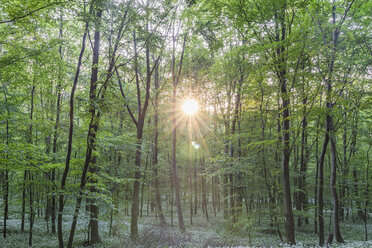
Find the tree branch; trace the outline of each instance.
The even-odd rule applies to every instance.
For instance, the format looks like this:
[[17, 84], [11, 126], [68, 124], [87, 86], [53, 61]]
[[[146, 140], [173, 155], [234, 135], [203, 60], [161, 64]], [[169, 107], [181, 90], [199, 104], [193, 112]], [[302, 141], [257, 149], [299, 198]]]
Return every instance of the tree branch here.
[[36, 12], [52, 6], [54, 5], [67, 3], [71, 1], [69, 0], [70, 1], [60, 2], [55, 2], [41, 7], [31, 11], [26, 14], [25, 14], [21, 16], [16, 17], [10, 20], [2, 20], [1, 19], [0, 24], [9, 23], [17, 20], [22, 19], [26, 17], [31, 15]]

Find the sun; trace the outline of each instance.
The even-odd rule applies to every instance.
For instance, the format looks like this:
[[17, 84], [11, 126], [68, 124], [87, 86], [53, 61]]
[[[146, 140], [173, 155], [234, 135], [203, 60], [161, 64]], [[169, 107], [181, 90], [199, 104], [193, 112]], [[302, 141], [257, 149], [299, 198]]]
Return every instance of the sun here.
[[185, 100], [185, 101], [182, 106], [183, 111], [188, 115], [190, 115], [190, 116], [195, 114], [198, 110], [198, 102], [196, 100], [192, 99], [189, 99]]

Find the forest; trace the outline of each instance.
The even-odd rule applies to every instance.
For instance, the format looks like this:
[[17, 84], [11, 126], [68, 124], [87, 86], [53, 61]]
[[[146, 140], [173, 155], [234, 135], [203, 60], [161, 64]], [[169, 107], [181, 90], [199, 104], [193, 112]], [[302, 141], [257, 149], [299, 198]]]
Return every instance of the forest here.
[[372, 247], [372, 166], [370, 160], [372, 140], [372, 1], [364, 0], [0, 0], [0, 247], [68, 247], [290, 247]]

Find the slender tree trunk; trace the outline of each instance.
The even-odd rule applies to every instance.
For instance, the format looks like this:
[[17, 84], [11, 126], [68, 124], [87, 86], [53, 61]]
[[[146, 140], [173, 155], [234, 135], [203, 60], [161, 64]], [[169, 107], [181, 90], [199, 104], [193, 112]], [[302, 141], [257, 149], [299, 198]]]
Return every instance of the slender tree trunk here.
[[[3, 196], [4, 207], [3, 224], [3, 238], [6, 239], [7, 237], [7, 222], [9, 214], [9, 201], [8, 203], [9, 197], [9, 175], [8, 164], [5, 164], [6, 168], [4, 174]], [[5, 90], [4, 93], [7, 108], [6, 127], [6, 148], [8, 151], [9, 147], [10, 138], [9, 129], [9, 124], [10, 112], [8, 106], [8, 101], [7, 96]], [[6, 159], [8, 162], [9, 157], [7, 152]]]
[[212, 194], [212, 205], [213, 209], [214, 217], [216, 217], [216, 209], [217, 208], [216, 204], [217, 206], [216, 201], [216, 191], [215, 180], [215, 176], [212, 176], [212, 184], [211, 188]]
[[[342, 166], [341, 171], [342, 169], [342, 174], [340, 192], [340, 207], [339, 205], [340, 211], [340, 219], [343, 220], [345, 219], [345, 203], [344, 205], [347, 188], [347, 182], [346, 182], [348, 170], [347, 155], [347, 129], [345, 124], [344, 126], [342, 138], [343, 144], [343, 157]], [[347, 115], [345, 111], [344, 113], [344, 121], [346, 121], [347, 117]]]
[[286, 83], [283, 81], [281, 86], [283, 97], [283, 111], [282, 115], [283, 127], [283, 143], [282, 166], [283, 178], [284, 196], [285, 208], [286, 224], [287, 242], [291, 244], [295, 244], [294, 227], [294, 222], [292, 208], [291, 193], [290, 189], [289, 160], [290, 156], [289, 137], [289, 101], [286, 88]]
[[[29, 238], [28, 243], [29, 241], [29, 246], [32, 246], [32, 242], [33, 226], [34, 219], [33, 198], [32, 184], [33, 184], [31, 173], [30, 171], [25, 171], [25, 177], [26, 179], [28, 175], [28, 181], [27, 179], [28, 184], [29, 198], [29, 224], [30, 222], [29, 231]], [[33, 127], [33, 123], [34, 101], [35, 83], [36, 79], [34, 74], [34, 80], [31, 92], [30, 118], [30, 122], [31, 122], [28, 129], [28, 135], [27, 139], [29, 145], [32, 145], [33, 141], [32, 137]], [[27, 158], [31, 160], [31, 155], [29, 154], [28, 153]]]
[[[292, 208], [292, 204], [290, 184], [289, 161], [290, 163], [290, 118], [289, 111], [290, 103], [287, 86], [287, 75], [285, 48], [282, 44], [277, 50], [277, 55], [279, 59], [279, 69], [278, 74], [280, 86], [282, 101], [282, 140], [283, 144], [282, 153], [282, 171], [284, 195], [285, 212], [286, 224], [285, 223], [286, 230], [287, 242], [290, 244], [295, 244], [294, 221]], [[285, 13], [282, 9], [278, 15], [278, 21], [280, 25], [280, 40], [283, 41], [286, 39]]]
[[314, 207], [315, 205], [314, 212], [314, 233], [317, 234], [318, 234], [318, 215], [319, 211], [318, 206], [318, 190], [319, 172], [319, 164], [318, 147], [319, 139], [318, 135], [319, 125], [319, 117], [316, 126], [316, 133], [315, 148], [316, 166], [315, 184], [314, 189]]
[[[80, 191], [77, 197], [75, 209], [68, 242], [68, 248], [72, 247], [77, 221], [83, 195], [83, 190], [88, 180], [92, 184], [96, 183], [95, 179], [90, 178], [86, 178], [88, 170], [92, 176], [97, 172], [96, 161], [96, 156], [94, 152], [96, 148], [96, 136], [99, 124], [100, 112], [96, 113], [97, 88], [98, 74], [99, 51], [100, 43], [100, 34], [101, 18], [103, 10], [102, 2], [97, 4], [98, 9], [95, 15], [97, 19], [94, 36], [93, 53], [90, 88], [89, 96], [91, 120], [89, 126], [87, 138], [87, 147], [84, 167], [82, 173], [80, 185]], [[89, 227], [91, 235], [91, 244], [100, 243], [98, 223], [98, 206], [95, 204], [90, 204], [90, 220]], [[90, 187], [90, 191], [94, 194], [96, 190], [94, 186]]]
[[21, 229], [22, 233], [24, 231], [25, 219], [25, 213], [26, 197], [26, 185], [27, 175], [27, 171], [24, 171], [23, 181], [22, 190], [22, 204], [21, 221]]
[[172, 115], [172, 126], [173, 124], [172, 131], [172, 180], [174, 184], [175, 191], [176, 197], [176, 201], [178, 217], [179, 227], [181, 231], [181, 232], [185, 232], [185, 228], [183, 220], [182, 208], [181, 204], [180, 193], [178, 178], [177, 174], [176, 155], [176, 146], [177, 142], [176, 138], [177, 124], [176, 114], [177, 108], [177, 85], [173, 83], [172, 107], [173, 112]]
[[30, 247], [32, 246], [33, 230], [34, 218], [35, 212], [34, 214], [33, 201], [33, 192], [32, 188], [33, 184], [33, 178], [30, 171], [28, 172], [29, 182], [29, 189], [28, 187], [29, 193], [29, 212], [30, 210], [29, 217], [29, 236], [28, 243]]
[[[189, 169], [189, 190], [190, 194], [189, 198], [190, 202], [190, 225], [192, 225], [193, 207], [193, 203], [192, 184], [192, 143], [191, 145], [192, 139], [192, 129], [191, 124], [192, 126], [191, 117], [190, 115], [188, 118], [188, 123], [189, 145], [188, 143], [189, 149], [189, 166], [188, 171]], [[197, 197], [196, 194], [195, 197]], [[197, 206], [194, 207], [197, 208]]]
[[83, 55], [85, 50], [85, 46], [89, 23], [87, 21], [85, 24], [85, 30], [82, 41], [82, 45], [78, 61], [72, 88], [70, 98], [69, 124], [69, 128], [68, 143], [65, 167], [62, 177], [61, 184], [61, 192], [59, 195], [59, 202], [58, 221], [57, 225], [58, 233], [59, 248], [64, 248], [63, 236], [62, 221], [64, 205], [64, 194], [63, 190], [65, 189], [66, 182], [70, 164], [72, 149], [72, 143], [74, 127], [74, 97], [77, 85], [80, 72], [80, 69], [82, 62]]
[[197, 171], [196, 164], [195, 162], [194, 171], [194, 215], [197, 215], [198, 202], [198, 198], [197, 181]]
[[337, 164], [337, 160], [336, 156], [337, 156], [336, 146], [335, 142], [334, 137], [331, 136], [330, 140], [331, 152], [332, 169], [331, 176], [330, 184], [332, 197], [333, 199], [333, 213], [334, 217], [333, 222], [336, 241], [336, 242], [340, 243], [344, 242], [340, 232], [339, 221], [339, 201], [336, 188], [336, 180]]
[[154, 142], [153, 163], [154, 183], [156, 203], [157, 208], [157, 213], [159, 216], [160, 222], [163, 226], [164, 225], [166, 224], [162, 208], [160, 191], [159, 186], [158, 164], [158, 138], [159, 134], [158, 127], [158, 114], [159, 92], [160, 88], [159, 81], [159, 65], [156, 65], [155, 69], [154, 80], [155, 89], [154, 104]]
[[[149, 152], [150, 147], [147, 152], [146, 157], [145, 163], [145, 167], [143, 179], [141, 190], [141, 203], [140, 207], [141, 205], [140, 212], [140, 218], [142, 218], [143, 212], [143, 205], [144, 193], [144, 189], [146, 177], [146, 174], [148, 165], [148, 161], [150, 150]], [[150, 195], [149, 193], [148, 195]]]
[[[171, 177], [170, 178], [171, 183], [170, 198], [170, 210], [171, 224], [172, 228], [174, 226], [173, 215], [173, 209], [174, 201], [173, 203], [174, 197], [174, 190], [173, 173], [173, 168], [171, 167], [170, 170]], [[171, 166], [173, 166], [172, 165], [170, 162]], [[169, 158], [169, 153], [168, 156]]]
[[367, 216], [368, 214], [367, 209], [369, 205], [369, 168], [370, 164], [369, 153], [371, 146], [371, 144], [369, 144], [369, 146], [368, 150], [366, 154], [367, 158], [366, 175], [366, 180], [365, 197], [364, 215], [365, 216], [363, 216], [365, 233], [365, 241], [368, 241], [368, 237], [367, 222]]
[[[103, 10], [103, 6], [99, 6], [104, 3], [103, 1], [97, 4], [98, 9], [96, 15], [97, 20], [95, 29], [94, 38], [92, 65], [91, 75], [90, 94], [92, 122], [89, 128], [88, 135], [88, 145], [87, 150], [90, 149], [90, 154], [91, 158], [87, 157], [88, 163], [86, 163], [90, 175], [86, 179], [82, 177], [82, 181], [87, 180], [92, 186], [89, 187], [90, 192], [93, 196], [97, 191], [95, 185], [98, 181], [96, 175], [98, 171], [98, 168], [96, 164], [97, 160], [97, 157], [95, 153], [96, 147], [96, 137], [99, 125], [100, 112], [96, 110], [95, 104], [96, 105], [97, 96], [96, 89], [97, 91], [98, 73], [98, 67], [100, 50], [101, 22], [101, 18]], [[90, 244], [96, 244], [101, 242], [99, 234], [99, 226], [98, 219], [99, 209], [95, 199], [91, 199], [89, 209], [90, 207], [90, 220], [89, 224], [91, 236]], [[103, 99], [103, 93], [102, 96]]]
[[[306, 210], [307, 201], [306, 190], [306, 180], [307, 162], [308, 158], [307, 137], [307, 122], [306, 113], [307, 111], [306, 107], [307, 103], [307, 98], [306, 95], [303, 99], [303, 106], [302, 129], [301, 142], [300, 163], [300, 167], [299, 188], [299, 200], [298, 198], [300, 209], [298, 210]], [[297, 225], [301, 227], [302, 221], [303, 221], [301, 217], [298, 217], [297, 221]]]
[[325, 241], [324, 238], [324, 221], [323, 210], [324, 206], [323, 199], [324, 177], [324, 161], [328, 144], [329, 140], [328, 128], [326, 128], [327, 130], [325, 134], [322, 149], [319, 160], [319, 180], [318, 201], [318, 207], [319, 227], [319, 246], [323, 246]]
[[[55, 125], [54, 124], [53, 146], [52, 150], [53, 150], [54, 157], [56, 157], [57, 150], [58, 130], [60, 118], [61, 106], [61, 99], [62, 79], [62, 75], [59, 75], [59, 81], [56, 88], [57, 96], [56, 118]], [[56, 233], [56, 199], [55, 194], [52, 194], [51, 207], [51, 215], [52, 233]], [[60, 17], [60, 21], [59, 38], [62, 39], [63, 37], [63, 13], [61, 10]], [[61, 60], [63, 59], [62, 46], [63, 45], [60, 45], [59, 50], [59, 52]], [[52, 169], [52, 180], [54, 184], [55, 178], [55, 169]], [[59, 73], [61, 74], [61, 68]]]
[[[4, 181], [3, 192], [4, 209], [3, 230], [3, 238], [6, 239], [7, 235], [7, 221], [9, 213], [8, 209], [9, 203], [8, 201], [9, 197], [9, 171], [7, 168], [4, 173]], [[8, 135], [8, 123], [7, 125], [7, 137]], [[6, 166], [8, 166], [7, 164]], [[8, 143], [8, 140], [7, 141]]]
[[181, 202], [179, 185], [177, 173], [177, 163], [176, 155], [177, 135], [177, 87], [179, 83], [179, 79], [182, 68], [183, 55], [185, 48], [186, 36], [184, 37], [182, 53], [181, 58], [179, 64], [179, 71], [176, 76], [175, 63], [175, 46], [176, 38], [174, 34], [174, 25], [173, 27], [173, 42], [172, 65], [172, 179], [174, 186], [175, 190], [177, 210], [178, 216], [178, 221], [179, 227], [182, 233], [185, 233], [185, 228], [183, 218]]
[[[229, 174], [230, 188], [230, 201], [231, 213], [232, 221], [235, 222], [237, 221], [235, 214], [235, 195], [234, 197], [235, 192], [234, 187], [235, 187], [235, 183], [234, 178], [232, 173]], [[230, 158], [231, 162], [230, 166], [233, 167], [234, 149], [234, 145], [232, 140], [231, 140], [229, 145], [230, 151]], [[236, 120], [234, 116], [231, 127], [231, 135], [234, 136], [235, 132], [235, 130]]]
[[[141, 98], [141, 91], [139, 81], [139, 77], [137, 57], [137, 44], [136, 35], [134, 31], [133, 35], [134, 41], [134, 50], [136, 54], [134, 58], [135, 68], [135, 73], [137, 93], [138, 119], [135, 123], [137, 127], [137, 140], [135, 158], [136, 171], [135, 172], [135, 179], [134, 183], [132, 200], [131, 219], [131, 238], [135, 240], [138, 239], [138, 224], [139, 202], [139, 191], [141, 174], [140, 169], [141, 165], [142, 149], [142, 145], [143, 131], [147, 109], [148, 107], [150, 97], [151, 77], [153, 71], [150, 67], [150, 53], [149, 44], [147, 44], [146, 49], [146, 78], [145, 97], [144, 102], [142, 107]], [[148, 24], [146, 24], [146, 29], [148, 29]]]
[[[334, 233], [336, 240], [339, 244], [344, 242], [340, 232], [339, 221], [339, 202], [336, 187], [337, 160], [336, 156], [337, 156], [335, 136], [335, 130], [333, 121], [332, 110], [334, 105], [331, 98], [332, 94], [332, 79], [333, 75], [335, 58], [336, 54], [337, 34], [336, 28], [332, 33], [332, 48], [329, 66], [327, 85], [327, 101], [326, 105], [328, 110], [326, 118], [327, 126], [329, 133], [331, 156], [332, 157], [331, 161], [332, 167], [330, 184], [333, 201], [334, 229]], [[334, 0], [332, 6], [332, 19], [333, 25], [335, 25], [336, 15], [336, 8]]]
[[135, 31], [133, 34], [134, 43], [135, 59], [135, 73], [137, 88], [137, 92], [138, 110], [137, 133], [137, 139], [135, 155], [135, 161], [136, 169], [134, 177], [135, 178], [132, 197], [131, 218], [131, 229], [130, 231], [132, 239], [137, 240], [138, 238], [138, 228], [139, 196], [139, 191], [141, 174], [140, 169], [141, 164], [142, 148], [142, 143], [143, 127], [144, 123], [141, 117], [141, 97], [139, 87], [138, 70], [136, 40]]
[[[205, 176], [202, 176], [201, 181], [202, 179], [202, 205], [204, 209], [205, 217], [206, 215], [206, 220], [209, 221], [209, 218], [207, 204], [207, 188]], [[200, 160], [202, 168], [203, 174], [205, 174], [204, 162], [204, 158], [201, 158]]]

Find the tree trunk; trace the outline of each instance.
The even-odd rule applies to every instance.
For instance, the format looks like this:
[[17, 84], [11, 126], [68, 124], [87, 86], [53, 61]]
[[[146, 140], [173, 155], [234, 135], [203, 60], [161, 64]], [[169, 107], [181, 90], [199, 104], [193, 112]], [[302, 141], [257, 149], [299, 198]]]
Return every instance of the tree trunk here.
[[[306, 107], [307, 103], [307, 98], [308, 97], [304, 96], [303, 101], [303, 107], [302, 128], [301, 142], [300, 163], [300, 168], [299, 187], [299, 191], [298, 198], [300, 209], [298, 210], [306, 210], [307, 201], [306, 190], [306, 180], [307, 162], [308, 158], [307, 137], [307, 117], [306, 119], [307, 109]], [[297, 225], [301, 226], [302, 222], [302, 218], [298, 216]]]
[[367, 209], [369, 205], [369, 168], [370, 164], [369, 153], [371, 146], [371, 144], [369, 144], [369, 146], [368, 150], [366, 154], [367, 159], [366, 174], [366, 181], [365, 196], [364, 217], [363, 215], [365, 233], [365, 241], [368, 241], [368, 237], [367, 222], [367, 216], [368, 214]]
[[175, 191], [176, 197], [177, 212], [178, 216], [179, 227], [181, 231], [181, 232], [185, 232], [185, 228], [184, 226], [182, 210], [179, 185], [177, 173], [176, 156], [176, 146], [177, 142], [176, 138], [177, 122], [176, 116], [177, 106], [177, 92], [176, 87], [177, 87], [174, 83], [173, 85], [172, 106], [173, 111], [172, 116], [172, 169], [172, 180], [174, 184]]
[[205, 217], [206, 215], [206, 220], [209, 221], [209, 218], [207, 204], [207, 188], [205, 176], [204, 159], [205, 158], [201, 158], [200, 160], [202, 168], [203, 174], [204, 174], [201, 179], [202, 181], [202, 205], [204, 209]]
[[32, 188], [33, 182], [33, 178], [30, 171], [28, 172], [29, 182], [29, 186], [28, 191], [29, 189], [29, 212], [30, 210], [29, 217], [29, 236], [28, 243], [31, 248], [32, 245], [33, 230], [34, 218], [35, 213], [34, 215], [33, 200], [33, 192]]
[[316, 172], [315, 178], [314, 195], [314, 207], [315, 205], [314, 212], [314, 233], [317, 234], [318, 234], [318, 211], [319, 213], [318, 204], [318, 190], [319, 172], [319, 161], [318, 150], [319, 136], [318, 138], [319, 122], [320, 118], [319, 116], [316, 126], [316, 135], [315, 146]]
[[[97, 96], [98, 68], [100, 48], [101, 24], [101, 18], [103, 10], [103, 6], [99, 6], [104, 2], [101, 2], [97, 4], [98, 9], [96, 15], [97, 20], [95, 28], [92, 64], [91, 76], [90, 91], [90, 95], [91, 107], [90, 111], [92, 119], [92, 123], [89, 127], [88, 136], [88, 145], [87, 150], [90, 149], [90, 154], [91, 158], [86, 157], [86, 163], [88, 171], [91, 176], [87, 177], [87, 180], [92, 186], [89, 187], [90, 192], [93, 196], [97, 191], [95, 185], [98, 181], [96, 175], [98, 171], [98, 168], [96, 164], [97, 158], [95, 153], [96, 147], [96, 135], [98, 130], [99, 124], [100, 112], [96, 110], [96, 104]], [[91, 236], [90, 244], [96, 244], [101, 242], [99, 235], [98, 217], [99, 211], [98, 206], [94, 199], [91, 199], [90, 204], [90, 220], [89, 224]], [[82, 181], [85, 180], [82, 176]], [[103, 99], [103, 93], [102, 96]]]
[[[87, 21], [85, 24], [85, 31], [83, 35], [81, 51], [80, 52], [76, 70], [72, 88], [71, 92], [69, 106], [70, 104], [69, 119], [69, 128], [68, 143], [66, 159], [65, 164], [65, 168], [62, 176], [61, 185], [61, 192], [59, 195], [59, 202], [58, 221], [57, 225], [58, 233], [59, 248], [64, 248], [63, 236], [62, 221], [64, 205], [64, 194], [63, 190], [65, 189], [66, 182], [70, 164], [72, 149], [72, 144], [74, 125], [74, 97], [77, 85], [80, 72], [80, 68], [82, 63], [82, 60], [85, 49], [85, 45], [89, 23]], [[54, 177], [55, 173], [51, 176]], [[90, 9], [93, 7], [91, 5]]]
[[[189, 189], [189, 193], [190, 215], [190, 225], [192, 225], [193, 207], [193, 202], [192, 183], [192, 158], [192, 129], [191, 124], [192, 126], [191, 117], [192, 116], [188, 116], [188, 147], [189, 151], [188, 162], [188, 169]], [[197, 208], [197, 205], [195, 205], [195, 208]], [[197, 197], [196, 194], [195, 197]]]
[[[33, 227], [34, 217], [33, 202], [33, 198], [32, 183], [33, 185], [31, 173], [30, 171], [25, 171], [25, 177], [26, 179], [28, 174], [28, 181], [29, 201], [29, 220], [30, 224], [29, 229], [29, 246], [32, 246], [32, 241]], [[30, 122], [31, 122], [28, 129], [28, 134], [27, 141], [28, 139], [28, 144], [32, 145], [33, 141], [32, 139], [33, 123], [34, 101], [35, 83], [36, 79], [34, 74], [34, 82], [32, 86], [31, 95], [30, 118]], [[31, 160], [31, 154], [27, 154], [27, 158]]]
[[[145, 121], [146, 114], [149, 102], [150, 96], [151, 76], [153, 72], [150, 67], [150, 54], [149, 45], [147, 42], [146, 49], [146, 74], [145, 101], [142, 107], [141, 100], [141, 91], [139, 81], [139, 77], [137, 55], [137, 46], [136, 33], [133, 31], [134, 47], [135, 55], [134, 59], [135, 67], [135, 73], [137, 93], [138, 117], [137, 121], [135, 122], [137, 129], [137, 140], [135, 157], [135, 161], [136, 169], [134, 178], [135, 178], [133, 190], [131, 216], [131, 238], [135, 240], [138, 239], [138, 224], [139, 202], [139, 191], [141, 174], [140, 169], [141, 165], [142, 147], [143, 130]], [[146, 24], [146, 29], [148, 29], [148, 24]]]
[[161, 202], [161, 198], [159, 186], [158, 164], [158, 138], [159, 134], [158, 127], [158, 109], [159, 97], [160, 91], [159, 93], [160, 88], [159, 81], [159, 65], [156, 65], [155, 69], [154, 80], [155, 89], [154, 104], [154, 142], [153, 163], [154, 183], [156, 203], [157, 208], [157, 213], [159, 216], [160, 222], [163, 226], [164, 225], [166, 224], [162, 208]]
[[[279, 58], [278, 73], [279, 80], [281, 93], [282, 103], [282, 140], [283, 144], [282, 153], [282, 170], [285, 212], [286, 224], [285, 224], [287, 240], [288, 244], [295, 244], [294, 221], [292, 207], [289, 166], [290, 158], [290, 117], [289, 112], [290, 102], [287, 87], [287, 76], [285, 47], [282, 44], [277, 50], [277, 57]], [[277, 16], [280, 27], [280, 41], [284, 41], [286, 37], [285, 11], [281, 9]], [[278, 41], [279, 39], [279, 32], [278, 34]]]
[[328, 144], [329, 140], [328, 128], [326, 128], [327, 129], [326, 131], [322, 149], [319, 160], [319, 180], [318, 201], [318, 207], [319, 227], [319, 245], [322, 246], [324, 245], [324, 227], [323, 206], [323, 196], [324, 176], [324, 161]]
[[[337, 157], [336, 159], [337, 154], [335, 141], [333, 136], [332, 135], [330, 139], [331, 153], [332, 168], [330, 184], [332, 197], [333, 198], [333, 202], [334, 228], [336, 242], [340, 243], [344, 242], [340, 232], [339, 221], [339, 200], [337, 195], [336, 184], [337, 161]], [[330, 118], [332, 118], [331, 115]]]
[[[80, 191], [77, 197], [76, 205], [70, 232], [68, 244], [68, 248], [72, 247], [77, 220], [83, 195], [83, 190], [88, 180], [93, 184], [96, 183], [95, 179], [90, 178], [86, 178], [88, 170], [93, 175], [97, 172], [95, 151], [96, 147], [96, 134], [98, 130], [100, 114], [100, 112], [96, 113], [97, 90], [98, 72], [99, 53], [100, 41], [100, 30], [101, 18], [103, 10], [103, 6], [97, 6], [98, 8], [96, 15], [97, 21], [95, 27], [93, 50], [93, 54], [91, 74], [91, 78], [89, 95], [91, 120], [89, 126], [87, 138], [87, 145], [85, 161], [80, 184]], [[98, 224], [98, 206], [94, 204], [91, 204], [90, 209], [90, 221], [89, 226], [91, 234], [91, 244], [100, 243]], [[95, 188], [93, 185], [90, 189], [91, 193], [95, 194]]]
[[[327, 126], [329, 133], [331, 155], [332, 159], [331, 160], [332, 167], [330, 184], [333, 201], [334, 229], [335, 236], [336, 242], [340, 243], [344, 242], [340, 232], [339, 221], [339, 202], [337, 194], [336, 185], [337, 161], [336, 155], [337, 156], [335, 136], [335, 132], [332, 113], [333, 105], [334, 105], [331, 98], [332, 94], [332, 78], [334, 69], [334, 65], [336, 53], [336, 47], [338, 34], [337, 33], [337, 29], [334, 29], [332, 33], [332, 48], [329, 66], [327, 85], [327, 101], [326, 105], [328, 110], [326, 118]], [[332, 19], [333, 25], [335, 25], [336, 15], [336, 10], [335, 1], [332, 4]]]
[[[54, 159], [56, 156], [57, 150], [58, 130], [60, 117], [61, 107], [61, 99], [62, 79], [62, 75], [59, 75], [59, 81], [56, 88], [57, 96], [56, 117], [56, 119], [54, 127], [53, 142], [53, 146], [52, 151], [53, 149]], [[56, 216], [56, 199], [55, 194], [52, 194], [51, 207], [51, 215], [52, 233], [56, 233], [56, 222], [55, 224]], [[61, 10], [60, 17], [59, 39], [63, 39], [63, 13]], [[63, 58], [62, 49], [62, 45], [60, 45], [59, 48], [60, 59], [62, 60]], [[52, 169], [52, 181], [54, 184], [55, 178], [55, 169]], [[61, 68], [59, 73], [61, 74]]]
[[[197, 169], [195, 165], [194, 167], [194, 215], [197, 215], [198, 202], [198, 198], [197, 181]], [[196, 166], [196, 163], [195, 164]]]
[[185, 49], [186, 35], [184, 37], [182, 53], [179, 66], [179, 71], [177, 75], [175, 69], [175, 46], [176, 38], [174, 34], [174, 25], [173, 28], [173, 36], [172, 34], [173, 41], [172, 64], [172, 179], [175, 190], [178, 219], [179, 228], [183, 234], [185, 232], [185, 228], [183, 218], [181, 202], [179, 185], [177, 173], [176, 147], [177, 143], [177, 88], [182, 67], [183, 54]]
[[24, 231], [25, 219], [25, 212], [26, 196], [26, 185], [27, 175], [27, 171], [24, 171], [23, 181], [22, 188], [22, 204], [21, 221], [21, 229], [22, 233]]
[[[6, 239], [7, 235], [7, 220], [9, 215], [8, 210], [9, 204], [8, 199], [9, 201], [9, 175], [8, 164], [5, 165], [6, 168], [4, 174], [3, 196], [4, 207], [3, 224], [3, 238]], [[4, 91], [4, 95], [7, 108], [6, 127], [6, 149], [9, 149], [10, 136], [9, 131], [9, 124], [10, 112], [8, 106], [8, 99], [6, 93], [6, 91]], [[6, 159], [8, 162], [9, 157], [7, 152]]]
[[[145, 166], [144, 174], [143, 179], [141, 190], [141, 203], [140, 214], [140, 218], [142, 218], [143, 212], [143, 205], [144, 193], [144, 189], [146, 177], [146, 175], [148, 164], [148, 160], [150, 152], [150, 147], [149, 147], [146, 155]], [[149, 193], [148, 195], [150, 195]]]

